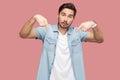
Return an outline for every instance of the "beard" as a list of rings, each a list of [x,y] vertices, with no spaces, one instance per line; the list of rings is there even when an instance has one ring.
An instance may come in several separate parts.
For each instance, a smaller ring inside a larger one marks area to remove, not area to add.
[[[61,27],[63,29],[68,29],[70,26],[66,24],[62,23],[60,23],[58,22],[59,27]]]
[[[63,29],[67,29],[72,25],[70,24],[69,24],[66,22],[65,21],[63,22],[58,21],[58,26]]]

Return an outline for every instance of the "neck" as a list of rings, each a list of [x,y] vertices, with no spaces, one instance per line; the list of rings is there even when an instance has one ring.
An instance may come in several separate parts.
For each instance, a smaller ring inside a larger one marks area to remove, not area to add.
[[[60,34],[65,35],[68,30],[68,28],[64,29],[66,28],[62,28],[59,24],[58,26],[58,30],[62,33]]]

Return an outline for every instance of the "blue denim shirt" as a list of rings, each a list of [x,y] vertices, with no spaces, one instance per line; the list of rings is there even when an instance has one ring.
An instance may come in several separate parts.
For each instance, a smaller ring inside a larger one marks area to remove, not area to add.
[[[58,26],[56,25],[49,25],[47,30],[46,31],[45,27],[39,27],[35,28],[35,30],[37,34],[38,39],[42,40],[43,44],[43,47],[41,56],[40,63],[38,71],[37,78],[36,80],[48,80],[50,79],[51,69],[52,69],[56,53],[55,55],[55,53],[57,40],[58,38]],[[71,60],[72,65],[75,78],[75,80],[85,80],[84,62],[83,61],[82,46],[81,42],[85,41],[86,36],[90,33],[88,32],[84,32],[80,30],[81,31],[76,32],[76,28],[74,27],[70,27],[68,31],[68,44],[70,52]]]

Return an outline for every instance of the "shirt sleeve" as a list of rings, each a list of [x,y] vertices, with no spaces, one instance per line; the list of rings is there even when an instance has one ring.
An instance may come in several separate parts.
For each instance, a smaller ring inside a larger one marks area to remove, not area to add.
[[[37,35],[37,39],[44,40],[46,34],[46,30],[45,27],[39,27],[41,26],[34,28]]]
[[[81,30],[80,29],[80,34],[81,42],[83,42],[87,39],[85,38],[91,33],[89,32],[85,32]]]

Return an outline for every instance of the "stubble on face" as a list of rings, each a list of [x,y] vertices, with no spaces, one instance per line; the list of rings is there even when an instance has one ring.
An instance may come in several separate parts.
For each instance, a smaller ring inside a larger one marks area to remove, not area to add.
[[[74,13],[73,10],[67,9],[66,8],[64,9],[59,13],[61,14],[58,14],[58,26],[63,29],[68,29],[71,25],[73,21],[74,17],[73,18]]]
[[[59,18],[58,17],[58,26],[63,29],[68,29],[71,25],[70,23],[69,25],[66,21],[60,22]]]

